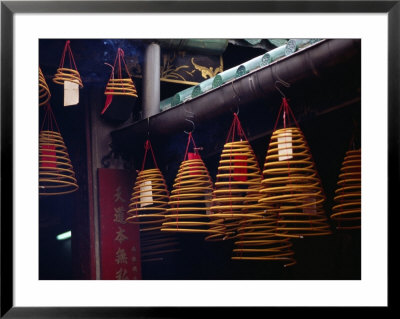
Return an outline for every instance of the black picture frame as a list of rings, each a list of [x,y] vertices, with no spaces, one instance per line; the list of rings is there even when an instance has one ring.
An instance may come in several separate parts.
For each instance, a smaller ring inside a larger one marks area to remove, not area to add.
[[[13,300],[13,217],[13,82],[13,17],[15,13],[106,13],[133,12],[154,13],[201,12],[210,13],[239,12],[254,13],[258,12],[283,13],[295,12],[300,13],[388,13],[388,19],[388,183],[388,206],[390,211],[398,211],[395,200],[399,182],[399,129],[398,125],[400,100],[400,58],[400,1],[284,1],[275,1],[1,1],[1,167],[1,279],[0,283],[1,293],[0,318],[126,318],[172,318],[183,317],[190,318],[197,316],[205,311],[217,316],[226,314],[226,310],[219,308],[211,310],[211,308],[194,309],[189,307],[165,307],[161,308],[127,307],[118,308],[110,307],[29,307],[14,307]],[[297,315],[309,314],[310,309],[292,307],[287,310]],[[390,229],[393,225],[389,221],[387,234],[391,234]],[[242,308],[234,313],[239,314],[248,309]],[[387,310],[391,305],[391,298],[389,297]],[[388,253],[389,265],[391,257]],[[387,279],[390,287],[391,280]]]

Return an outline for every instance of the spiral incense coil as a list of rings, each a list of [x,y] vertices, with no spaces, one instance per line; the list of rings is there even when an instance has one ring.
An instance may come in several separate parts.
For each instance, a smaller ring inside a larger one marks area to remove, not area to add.
[[[44,196],[51,195],[57,195],[70,193],[76,191],[78,187],[73,167],[69,158],[68,152],[61,135],[59,132],[48,130],[41,130],[39,137],[39,194]]]
[[[184,160],[181,164],[174,182],[173,189],[170,194],[169,209],[167,209],[167,216],[169,220],[163,223],[161,231],[187,232],[192,233],[220,233],[224,231],[224,227],[220,220],[210,221],[209,214],[211,203],[211,199],[213,187],[211,179],[207,169],[201,159],[192,159],[188,160]]]
[[[259,207],[258,201],[260,197],[259,192],[261,188],[261,182],[262,176],[254,153],[248,141],[243,141],[227,142],[224,146],[219,163],[217,178],[213,195],[211,210],[213,214],[209,217],[220,219],[222,218],[226,228],[226,234],[221,238],[214,235],[207,236],[206,240],[212,240],[229,239],[233,238],[241,220],[245,218],[259,218],[262,211]]]
[[[277,261],[285,262],[284,267],[295,265],[294,253],[292,249],[292,244],[289,237],[276,236],[277,218],[276,214],[269,214],[262,217],[262,219],[258,218],[241,220],[238,229],[238,233],[235,240],[232,259],[237,260]]]
[[[39,106],[45,105],[50,99],[51,98],[51,94],[48,86],[44,76],[40,67],[39,68]]]
[[[332,209],[331,219],[337,223],[336,229],[340,230],[359,229],[361,228],[361,149],[346,152],[346,154],[340,172],[334,199],[335,205]]]
[[[79,85],[82,89],[83,85],[80,75],[78,71],[73,69],[61,67],[57,69],[57,73],[55,75],[53,79],[53,82],[57,84],[64,85],[64,82],[67,81],[73,82],[79,84]]]
[[[157,168],[154,168],[140,171],[137,177],[133,190],[127,214],[128,216],[126,221],[130,223],[143,225],[143,227],[160,230],[162,222],[165,220],[166,209],[168,208],[169,194],[166,183],[161,171]]]
[[[135,97],[135,98],[138,97],[136,88],[131,78],[126,78],[122,79],[110,79],[107,84],[104,95],[123,95]]]
[[[331,233],[323,207],[325,199],[320,181],[311,154],[304,137],[300,129],[296,127],[290,127],[282,129],[275,130],[272,136],[264,165],[262,185],[261,193],[262,197],[259,202],[271,208],[271,213],[278,213],[278,223],[277,234],[286,237],[299,237],[308,236],[327,235]]]
[[[174,253],[181,251],[178,239],[174,237],[171,233],[167,233],[156,230],[147,231],[143,232],[141,229],[141,234],[140,238],[141,244],[141,261],[143,262],[160,261],[164,260],[165,256],[169,254]]]

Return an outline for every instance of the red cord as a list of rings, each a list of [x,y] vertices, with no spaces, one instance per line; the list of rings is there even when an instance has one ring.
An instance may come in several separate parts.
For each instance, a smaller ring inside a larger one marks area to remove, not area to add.
[[[145,145],[145,152],[143,160],[142,165],[141,171],[143,171],[145,166],[146,159],[148,150],[150,150],[152,154],[153,162],[156,168],[158,168],[158,167],[153,150],[151,145],[150,140],[146,140]]]

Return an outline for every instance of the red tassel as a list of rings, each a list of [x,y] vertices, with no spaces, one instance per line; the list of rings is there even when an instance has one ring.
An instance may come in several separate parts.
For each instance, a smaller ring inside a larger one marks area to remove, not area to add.
[[[112,101],[113,96],[111,95],[107,95],[106,98],[105,105],[101,113],[102,116],[108,108]]]

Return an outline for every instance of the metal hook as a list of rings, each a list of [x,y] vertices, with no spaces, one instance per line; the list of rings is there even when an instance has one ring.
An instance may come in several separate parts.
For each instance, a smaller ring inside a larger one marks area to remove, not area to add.
[[[186,116],[185,121],[190,122],[192,125],[192,130],[189,132],[188,133],[185,129],[184,132],[187,134],[193,133],[194,129],[195,129],[195,125],[192,119],[194,119],[195,112],[189,111],[186,107],[186,101],[183,102],[183,106]]]
[[[147,117],[147,139],[149,139],[150,133],[150,117]]]
[[[236,113],[237,116],[239,113],[240,96],[237,94],[236,89],[235,90],[233,83],[234,85],[234,81],[232,81],[232,88],[234,92],[235,96],[236,100],[237,98],[237,103],[236,108],[237,106],[237,111],[233,113]]]
[[[290,86],[290,84],[286,82],[281,79],[275,81],[275,88],[279,91],[283,98],[286,98],[286,96],[277,85],[279,83],[283,85],[284,87],[289,88]]]
[[[184,132],[187,134],[189,134],[194,132],[195,126],[194,122],[192,120],[186,119],[185,120],[187,121],[191,123],[192,123],[192,130],[189,132],[188,133],[185,129]]]
[[[183,108],[185,112],[186,116],[186,118],[194,118],[195,113],[191,111],[190,111],[185,107],[187,106],[186,101],[183,101]]]

